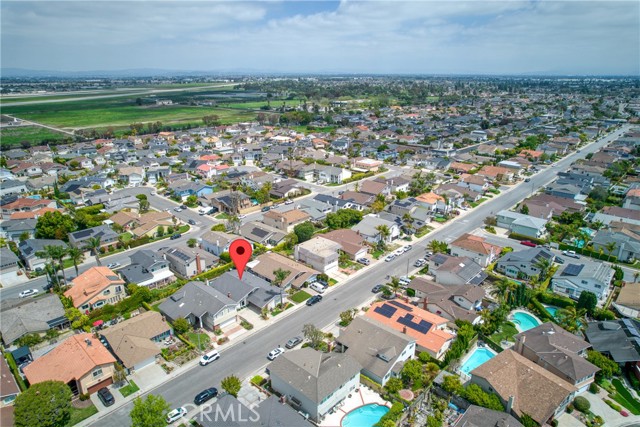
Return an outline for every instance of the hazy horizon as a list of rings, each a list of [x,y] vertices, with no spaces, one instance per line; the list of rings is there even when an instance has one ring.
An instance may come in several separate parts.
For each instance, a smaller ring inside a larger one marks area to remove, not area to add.
[[[491,2],[469,1],[454,2],[416,1],[401,2],[381,1],[288,1],[227,2],[202,0],[193,2],[156,1],[96,2],[70,1],[5,1],[1,3],[2,68],[65,73],[119,73],[138,70],[155,70],[163,73],[330,74],[392,75],[640,76],[640,1],[511,1]]]

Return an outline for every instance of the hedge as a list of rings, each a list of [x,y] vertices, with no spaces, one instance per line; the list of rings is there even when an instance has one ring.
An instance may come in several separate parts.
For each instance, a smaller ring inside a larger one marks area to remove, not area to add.
[[[383,388],[381,384],[366,376],[362,374],[360,374],[360,382],[380,394],[384,393]]]
[[[215,268],[202,273],[191,278],[191,281],[196,281],[198,280],[203,281],[209,279],[215,278],[219,276],[232,269],[234,263],[227,263],[227,264]]]
[[[560,308],[564,308],[575,305],[575,302],[570,298],[557,295],[550,293],[544,292],[546,293],[538,293],[534,298],[540,301],[541,303],[556,306]]]
[[[554,321],[553,317],[539,301],[534,297],[530,299],[530,304],[540,319],[544,321]]]
[[[6,352],[4,355],[6,360],[13,375],[16,380],[19,387],[21,391],[25,391],[28,388],[22,377],[19,372],[16,362],[11,353]]]
[[[177,334],[177,337],[186,345],[191,349],[195,349],[196,347],[197,346],[193,343],[187,338],[181,334]]]

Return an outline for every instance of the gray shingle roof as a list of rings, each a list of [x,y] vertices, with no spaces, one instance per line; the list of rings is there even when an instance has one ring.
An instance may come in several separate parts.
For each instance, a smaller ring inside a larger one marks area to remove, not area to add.
[[[194,281],[188,283],[162,303],[159,307],[160,311],[172,319],[183,317],[187,317],[191,314],[200,317],[206,313],[215,314],[227,306],[235,306],[236,302],[229,298],[215,289],[199,281]]]
[[[23,299],[19,300],[15,299],[7,300],[2,302],[2,322],[0,322],[0,330],[4,343],[8,345],[17,339],[26,334],[34,332],[44,332],[51,328],[66,322],[64,307],[57,295],[51,294],[39,298]]]

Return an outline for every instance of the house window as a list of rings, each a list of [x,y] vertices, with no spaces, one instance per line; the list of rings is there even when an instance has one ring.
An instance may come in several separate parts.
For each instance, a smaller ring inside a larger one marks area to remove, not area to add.
[[[101,368],[97,368],[99,369],[94,370],[92,374],[93,376],[93,378],[98,378],[102,376],[102,372],[103,373]]]
[[[118,286],[115,287],[115,292],[118,293],[122,291],[122,287],[118,285]]]
[[[104,295],[108,295],[112,292],[108,289],[104,291],[103,294]]]
[[[103,306],[106,303],[103,301],[99,301],[94,304],[94,308],[98,308]]]

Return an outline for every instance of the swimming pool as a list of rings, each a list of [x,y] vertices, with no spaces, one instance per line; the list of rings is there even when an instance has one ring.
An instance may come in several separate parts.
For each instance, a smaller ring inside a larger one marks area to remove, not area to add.
[[[496,356],[496,353],[490,349],[487,348],[477,347],[471,354],[464,362],[461,366],[460,371],[470,376],[470,372],[487,361]]]
[[[516,327],[523,332],[536,327],[542,323],[540,321],[531,315],[523,311],[517,311],[512,313],[512,320]]]
[[[545,306],[546,311],[553,317],[555,318],[557,314],[558,308],[559,307],[551,306]]]
[[[341,422],[341,427],[371,427],[379,421],[383,415],[385,415],[390,409],[386,406],[375,404],[369,404],[356,408],[345,415]]]

